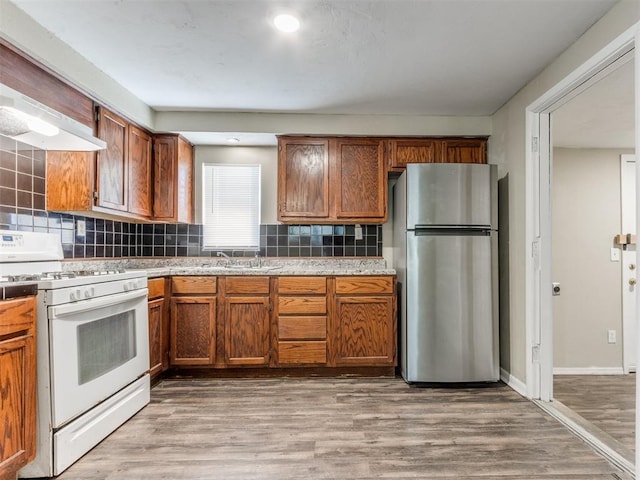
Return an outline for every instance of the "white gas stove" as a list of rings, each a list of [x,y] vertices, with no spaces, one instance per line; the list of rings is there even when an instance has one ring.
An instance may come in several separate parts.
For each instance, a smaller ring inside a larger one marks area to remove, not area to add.
[[[37,373],[38,395],[36,459],[18,473],[21,478],[49,477],[58,475],[148,403],[150,398],[148,338],[147,281],[146,272],[118,270],[100,271],[67,271],[62,268],[63,255],[59,237],[54,234],[31,232],[0,231],[0,285],[35,283],[37,287]]]

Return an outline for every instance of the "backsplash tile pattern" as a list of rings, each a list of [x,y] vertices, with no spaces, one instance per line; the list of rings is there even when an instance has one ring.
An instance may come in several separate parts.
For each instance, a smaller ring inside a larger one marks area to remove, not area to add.
[[[139,224],[51,212],[45,210],[45,184],[46,152],[37,149],[0,135],[0,229],[29,231],[52,232],[61,236],[65,258],[174,257],[212,257],[217,255],[216,251],[202,251],[202,226],[194,224]],[[362,225],[362,240],[356,240],[355,225],[297,225],[265,224],[260,226],[260,251],[224,251],[230,256],[254,256],[256,252],[266,257],[361,257],[382,255],[382,225]],[[77,221],[86,221],[86,233],[82,236],[76,235]]]

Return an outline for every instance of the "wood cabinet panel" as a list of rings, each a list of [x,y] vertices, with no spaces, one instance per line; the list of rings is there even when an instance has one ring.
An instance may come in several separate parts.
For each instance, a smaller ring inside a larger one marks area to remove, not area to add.
[[[304,218],[325,218],[329,216],[329,143],[327,139],[310,138],[282,137],[279,143],[278,162],[278,219],[291,217]]]
[[[227,294],[268,294],[270,289],[269,286],[269,277],[250,276],[232,277],[225,277],[225,290]]]
[[[57,211],[90,211],[93,207],[94,199],[93,195],[95,152],[79,152],[47,151],[46,182],[49,187],[46,191],[46,205],[48,210]]]
[[[215,297],[185,297],[172,297],[171,302],[171,365],[212,365],[215,361],[215,333],[216,301]]]
[[[0,42],[0,83],[20,92],[43,104],[68,116],[87,126],[92,127],[94,122],[93,103],[92,99],[83,94],[73,87],[61,80],[48,69],[23,53]]]
[[[440,140],[433,139],[404,138],[406,139],[392,139],[388,141],[390,156],[390,168],[394,171],[402,171],[406,168],[407,164],[414,163],[434,163],[440,156]]]
[[[15,478],[15,473],[34,458],[36,445],[36,377],[35,326],[36,305],[34,297],[24,297],[17,299],[0,301],[0,374],[0,426],[0,478]]]
[[[385,160],[385,145],[383,140],[361,139],[351,139],[336,139],[332,167],[331,185],[335,185],[333,198],[335,210],[335,218],[340,219],[357,219],[371,222],[375,221],[382,223],[386,221],[387,194],[387,184]]]
[[[98,136],[108,144],[106,149],[98,151],[96,169],[98,196],[96,204],[101,207],[117,210],[127,211],[128,205],[128,166],[127,157],[129,136],[128,135],[128,121],[102,107],[99,109],[98,124]]]
[[[486,163],[486,139],[445,139],[442,143],[441,152],[442,150],[441,162],[446,163]]]
[[[278,338],[281,340],[303,340],[326,339],[327,333],[327,316],[279,316],[278,321]]]
[[[395,350],[396,324],[394,313],[394,300],[392,296],[341,297],[336,297],[335,322],[336,330],[334,339],[335,355],[334,361],[336,366],[355,365],[379,366],[388,365],[394,365],[396,360]]]
[[[152,378],[163,372],[163,336],[162,332],[163,328],[163,320],[164,298],[157,298],[159,299],[148,301],[149,345],[149,356],[150,374]]]
[[[193,222],[193,147],[181,137],[176,135],[163,134],[154,136],[154,149],[153,172],[154,181],[153,198],[153,217],[157,220],[189,223]]]
[[[172,294],[215,294],[217,289],[217,278],[210,276],[182,276],[180,277],[172,277],[172,281],[171,290]]]
[[[165,278],[154,278],[148,280],[147,289],[148,287],[148,299],[151,300],[158,298],[164,298],[165,294]]]
[[[128,177],[129,181],[127,190],[128,194],[128,211],[143,216],[149,217],[151,214],[151,181],[152,141],[151,136],[141,129],[133,125],[129,125],[128,152]]]
[[[278,301],[278,310],[279,314],[323,314],[327,313],[327,304],[325,296],[310,297],[304,296],[279,296]]]
[[[340,295],[345,294],[367,294],[371,293],[376,294],[391,294],[394,290],[394,281],[393,277],[371,277],[364,276],[360,277],[337,277],[335,281],[336,294]]]
[[[326,285],[326,277],[303,277],[294,276],[292,277],[278,277],[278,294],[326,294],[327,290]]]
[[[270,330],[269,297],[263,296],[254,297],[240,296],[228,296],[225,300],[226,305],[225,324],[225,344],[226,364],[231,365],[268,365],[270,357]]]
[[[278,343],[279,359],[279,364],[284,365],[324,364],[327,362],[326,341],[308,341],[302,342],[282,341]]]

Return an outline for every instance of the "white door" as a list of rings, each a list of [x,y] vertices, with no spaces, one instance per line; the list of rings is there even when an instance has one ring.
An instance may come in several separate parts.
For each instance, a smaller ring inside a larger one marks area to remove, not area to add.
[[[636,281],[637,277],[636,244],[628,244],[622,251],[622,304],[623,326],[623,367],[625,373],[636,371],[636,344],[635,340],[636,332]],[[636,168],[634,155],[621,155],[621,233],[636,235]]]

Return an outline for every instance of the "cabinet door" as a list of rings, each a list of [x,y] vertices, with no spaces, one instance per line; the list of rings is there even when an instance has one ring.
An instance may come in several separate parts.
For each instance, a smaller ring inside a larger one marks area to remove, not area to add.
[[[406,168],[407,164],[414,163],[429,163],[436,162],[438,155],[438,146],[441,141],[434,139],[410,139],[395,139],[389,140],[390,166],[393,171],[402,171]]]
[[[476,139],[445,139],[442,143],[441,161],[445,163],[486,163],[486,140],[478,138]]]
[[[395,342],[396,322],[394,316],[394,302],[392,296],[336,296],[336,303],[334,325],[331,341],[332,356],[336,366],[358,365],[363,366],[382,366],[395,365]]]
[[[98,197],[95,203],[101,207],[125,211],[128,207],[127,203],[128,165],[127,167],[128,135],[127,121],[103,108],[99,108],[98,131],[98,137],[107,142],[107,148],[97,152],[96,184],[98,189]]]
[[[359,139],[347,138],[349,139],[336,139],[333,151],[332,175],[333,201],[336,218],[365,223],[380,222],[386,222],[387,192],[387,183],[385,163],[384,144],[383,140]]]
[[[129,128],[128,151],[128,176],[129,180],[128,189],[128,211],[140,215],[147,216],[151,216],[151,161],[152,143],[150,135],[135,126],[131,125]]]
[[[2,387],[0,393],[0,439],[0,478],[13,478],[15,472],[31,460],[35,452],[35,423],[36,419],[35,402],[36,395],[35,384],[35,351],[33,335],[27,335],[0,342],[0,383]]]
[[[174,199],[176,198],[176,180],[177,176],[175,160],[177,153],[176,137],[156,137],[154,140],[154,162],[153,166],[154,176],[154,184],[153,215],[155,219],[162,220],[171,220],[175,218],[176,214],[176,207]]]
[[[269,334],[270,312],[269,297],[263,296],[227,296],[226,300],[225,323],[225,359],[228,365],[268,365],[270,356],[270,338]]]
[[[163,321],[164,299],[160,298],[148,302],[149,343],[150,371],[151,377],[154,377],[163,371]]]
[[[295,218],[308,219],[321,219],[329,217],[329,142],[325,139],[283,137],[279,139],[278,168],[278,220]]]
[[[171,338],[170,359],[171,365],[212,365],[215,361],[215,333],[216,301],[215,297],[171,297]]]

